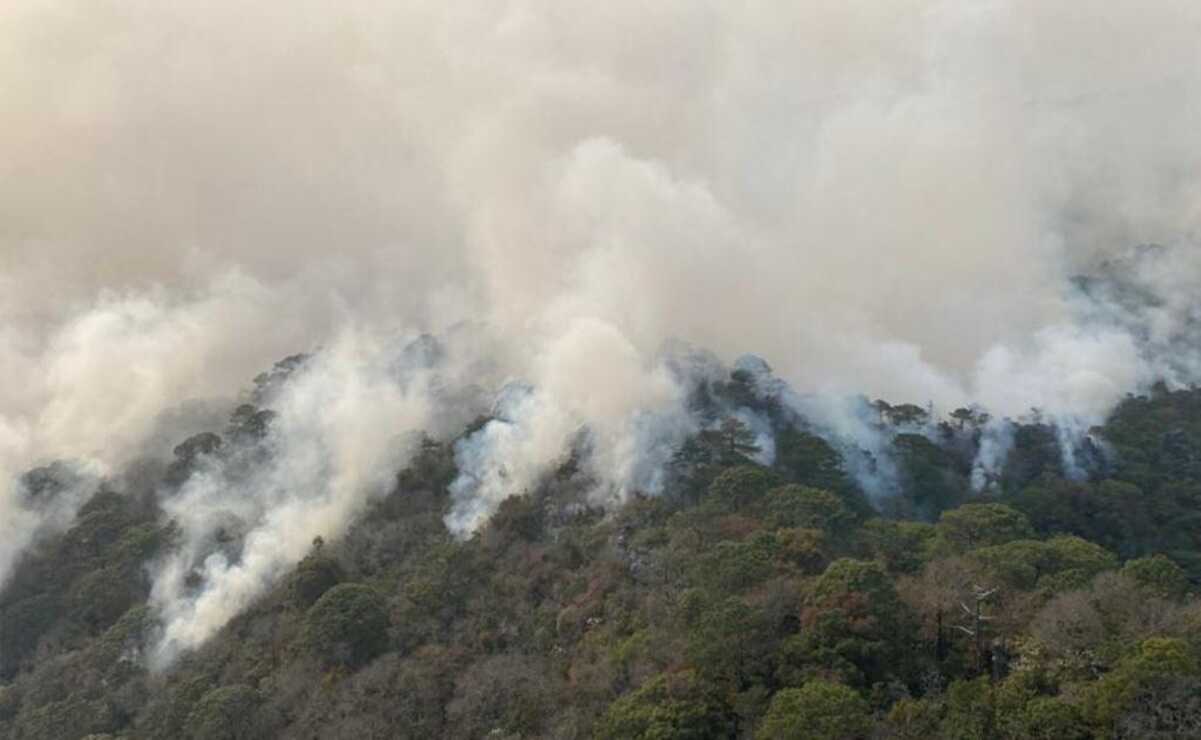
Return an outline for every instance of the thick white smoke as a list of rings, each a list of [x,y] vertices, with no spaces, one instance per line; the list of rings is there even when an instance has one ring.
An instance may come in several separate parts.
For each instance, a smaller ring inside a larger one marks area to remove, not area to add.
[[[162,414],[198,397],[224,404],[259,370],[290,353],[324,345],[330,353],[278,409],[279,461],[238,490],[196,478],[170,507],[189,539],[207,536],[206,509],[234,511],[246,532],[240,555],[203,560],[205,590],[196,593],[177,579],[201,550],[184,549],[155,586],[170,645],[195,645],[307,547],[310,533],[335,536],[379,485],[363,464],[405,459],[395,435],[473,410],[509,386],[497,419],[461,443],[452,529],[468,533],[508,494],[525,490],[582,444],[601,500],[654,486],[660,463],[693,424],[679,408],[682,390],[662,350],[672,338],[710,349],[725,362],[753,350],[806,398],[870,395],[951,409],[976,400],[1000,420],[1039,409],[1066,429],[1086,429],[1126,393],[1160,376],[1179,384],[1198,378],[1198,354],[1175,349],[1190,333],[1201,270],[1201,5],[1184,0],[1074,4],[1032,0],[853,2],[410,2],[302,0],[280,3],[25,0],[0,7],[0,372],[0,542],[0,582],[44,517],[28,506],[14,480],[29,467],[67,457],[105,474],[161,442]],[[427,385],[389,386],[373,374],[374,348],[342,349],[348,326],[356,337],[386,336],[400,326],[463,339]],[[855,407],[813,401],[825,427],[860,435]],[[1070,280],[1110,270],[1131,290]],[[1167,251],[1135,259],[1128,249],[1152,241]],[[348,457],[339,436],[357,440],[365,458]]]
[[[388,363],[386,351],[359,334],[351,334],[318,353],[292,375],[271,404],[276,412],[261,449],[237,451],[219,467],[214,461],[190,477],[179,492],[164,502],[165,510],[179,526],[182,545],[157,566],[151,602],[163,616],[164,630],[152,654],[152,665],[165,666],[180,650],[198,647],[305,555],[315,538],[341,534],[371,496],[386,493],[432,419],[428,371],[406,367],[402,373]],[[232,542],[232,554],[220,546]]]
[[[93,477],[114,474],[122,463],[141,455],[167,452],[180,439],[170,439],[172,433],[187,435],[188,417],[196,415],[185,402],[196,399],[228,399],[262,366],[246,342],[269,346],[279,356],[307,340],[287,312],[286,299],[258,282],[236,272],[218,275],[204,292],[171,295],[159,288],[137,293],[101,293],[90,307],[46,328],[44,335],[16,319],[9,326],[10,335],[24,337],[3,344],[4,371],[14,382],[3,386],[4,405],[0,409],[0,540],[7,542],[0,558],[0,584],[5,581],[17,555],[38,529],[54,530],[70,524],[74,511],[92,490],[58,500],[51,511],[30,506],[17,478],[28,468],[62,458],[89,469]]]
[[[504,499],[513,494],[531,492],[545,474],[566,463],[576,447],[586,443],[589,453],[584,461],[588,473],[596,480],[595,503],[602,504],[624,499],[633,489],[653,493],[662,483],[655,479],[671,455],[673,443],[681,442],[692,425],[681,406],[682,390],[664,365],[648,366],[627,339],[613,326],[587,319],[570,324],[567,332],[551,341],[528,372],[532,384],[511,384],[502,389],[489,422],[456,444],[456,461],[462,473],[452,486],[454,505],[445,523],[455,534],[471,533],[486,521]]]

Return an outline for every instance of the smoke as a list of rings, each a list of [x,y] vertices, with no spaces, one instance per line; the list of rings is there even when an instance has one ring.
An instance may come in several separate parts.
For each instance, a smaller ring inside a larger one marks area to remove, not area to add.
[[[0,539],[0,586],[4,585],[22,552],[42,535],[69,527],[79,509],[97,489],[96,471],[85,466],[58,461],[50,465],[34,469],[14,481],[0,483],[0,517],[6,536]]]
[[[983,491],[999,479],[1004,462],[1014,443],[1014,425],[1009,419],[993,420],[982,428],[979,446],[971,471],[971,483],[975,491]]]
[[[566,463],[578,446],[587,445],[586,472],[597,481],[594,504],[624,499],[633,489],[654,494],[663,484],[657,478],[673,450],[691,428],[680,404],[681,390],[665,365],[647,366],[627,339],[612,326],[590,319],[570,324],[566,333],[549,341],[530,369],[529,383],[508,384],[501,392],[488,423],[456,444],[455,455],[460,474],[450,489],[455,504],[445,520],[450,531],[462,535],[475,531],[510,494],[531,492],[545,475]]]
[[[169,435],[193,429],[214,415],[212,409],[231,406],[230,397],[257,368],[245,351],[248,336],[278,352],[304,337],[289,328],[287,314],[274,318],[271,310],[280,307],[279,298],[258,282],[236,272],[217,275],[207,290],[193,294],[169,295],[160,288],[138,293],[103,292],[91,307],[38,336],[30,326],[14,320],[9,331],[27,339],[4,344],[4,369],[15,382],[5,385],[0,416],[0,533],[10,554],[0,559],[0,585],[5,581],[19,551],[38,533],[53,532],[69,525],[86,492],[70,487],[79,494],[61,498],[52,509],[29,508],[22,503],[28,496],[18,479],[24,470],[61,459],[88,471],[93,479],[115,475],[126,461],[170,449]]]
[[[185,545],[155,580],[167,646],[194,646],[303,553],[311,534],[334,536],[405,458],[405,434],[495,409],[489,422],[455,447],[462,472],[448,526],[466,535],[507,495],[528,489],[581,449],[599,503],[658,486],[673,445],[702,423],[681,407],[691,381],[672,368],[671,339],[710,349],[721,363],[754,350],[796,391],[813,423],[875,457],[874,477],[887,489],[887,457],[855,393],[952,409],[975,401],[1001,420],[1039,410],[1066,434],[1064,449],[1127,393],[1160,378],[1182,385],[1199,377],[1195,304],[1201,219],[1201,8],[1194,2],[1117,0],[1099,7],[1029,0],[754,3],[381,2],[243,4],[228,0],[87,4],[32,0],[0,8],[0,368],[0,537],[0,583],[32,532],[66,525],[21,503],[20,473],[59,458],[109,476],[145,450],[162,451],[164,431],[205,428],[187,409],[231,409],[248,378],[281,357],[319,347],[315,362],[274,403],[271,462],[244,479],[202,469],[166,507],[179,520]],[[424,369],[386,349],[401,328],[439,336],[445,355],[420,351]],[[238,546],[220,554],[204,543],[214,527],[209,513],[235,516]],[[979,470],[995,470],[1007,443],[998,425]],[[394,360],[427,380],[396,383],[378,369]],[[741,411],[771,455],[765,428]],[[202,591],[183,583],[199,567]]]
[[[427,371],[416,369],[397,378],[379,345],[360,334],[345,335],[292,372],[271,403],[275,412],[262,440],[219,458],[208,456],[177,493],[163,502],[166,512],[178,526],[182,544],[155,568],[151,603],[162,615],[163,629],[150,659],[153,666],[164,667],[182,650],[197,647],[266,590],[307,552],[315,538],[341,534],[373,495],[387,493],[397,470],[404,464],[432,419]]]

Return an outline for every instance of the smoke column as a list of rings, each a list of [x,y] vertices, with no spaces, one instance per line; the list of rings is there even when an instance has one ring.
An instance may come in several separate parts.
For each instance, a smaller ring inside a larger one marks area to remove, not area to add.
[[[317,362],[278,405],[277,462],[246,487],[243,559],[223,562],[199,546],[208,525],[185,515],[228,500],[235,484],[201,475],[185,487],[180,562],[160,564],[155,594],[172,645],[196,645],[300,555],[313,533],[334,537],[382,485],[371,465],[394,470],[406,458],[407,436],[442,419],[495,410],[497,418],[455,450],[462,471],[448,525],[465,534],[587,436],[599,502],[655,486],[657,464],[694,424],[679,409],[684,386],[664,348],[677,339],[712,351],[723,363],[753,351],[807,398],[862,394],[952,409],[976,401],[997,419],[1038,410],[1067,429],[1088,429],[1124,395],[1162,377],[1174,384],[1196,381],[1201,358],[1180,344],[1193,337],[1201,269],[1201,5],[1183,0],[1078,4],[1029,0],[854,2],[386,2],[370,0],[277,3],[23,0],[0,8],[0,373],[0,583],[38,530],[66,526],[81,496],[64,496],[53,514],[40,510],[18,478],[28,469],[62,458],[103,478],[187,426],[185,408],[231,408],[250,377],[290,353],[320,349]],[[446,336],[453,350],[420,382],[380,374],[395,337]],[[186,594],[177,577],[200,557],[209,591]],[[814,403],[828,428],[857,429],[837,403]],[[980,477],[1007,445],[998,427]]]

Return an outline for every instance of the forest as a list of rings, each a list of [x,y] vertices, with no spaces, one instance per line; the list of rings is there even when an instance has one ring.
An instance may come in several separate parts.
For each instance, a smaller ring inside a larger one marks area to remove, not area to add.
[[[203,740],[254,738],[955,738],[1196,738],[1201,729],[1201,390],[1158,387],[1127,399],[1084,439],[1092,455],[1085,476],[1067,470],[1056,428],[1035,414],[1013,425],[1012,447],[1003,465],[979,492],[970,481],[988,416],[980,409],[959,409],[939,421],[918,405],[871,404],[896,466],[897,490],[873,502],[849,473],[845,454],[754,389],[745,370],[695,387],[688,402],[706,423],[674,453],[662,495],[634,496],[614,510],[591,506],[578,494],[588,485],[573,454],[535,489],[511,496],[474,536],[455,537],[444,523],[456,470],[455,439],[423,438],[419,451],[343,537],[314,539],[306,556],[203,646],[163,668],[147,664],[146,647],[158,626],[146,566],[179,545],[179,530],[163,506],[204,465],[238,466],[270,452],[273,412],[249,402],[237,408],[226,427],[178,441],[172,461],[148,460],[97,486],[66,530],[37,540],[0,593],[0,736],[17,740],[184,738]],[[22,480],[31,506],[48,506],[73,482],[70,465],[57,464],[29,471]],[[762,465],[758,439],[731,409],[750,410],[772,424],[773,461]],[[213,546],[237,560],[241,536],[235,523],[213,534]],[[259,387],[282,382],[302,362],[292,357],[256,381]]]
[[[0,0],[0,740],[1038,740],[1201,739],[1201,0],[1073,2],[1033,0],[480,1]]]

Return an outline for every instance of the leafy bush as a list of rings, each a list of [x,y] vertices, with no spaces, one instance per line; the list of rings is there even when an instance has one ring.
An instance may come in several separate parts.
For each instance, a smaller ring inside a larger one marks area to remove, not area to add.
[[[327,665],[361,666],[388,648],[389,619],[382,596],[369,586],[357,583],[344,583],[327,590],[310,609],[306,617],[304,640],[311,652]]]
[[[599,722],[595,734],[597,740],[715,740],[735,737],[735,723],[731,709],[720,697],[720,693],[690,672],[658,675],[639,689],[613,703]]]
[[[309,608],[324,594],[339,583],[345,577],[342,568],[336,561],[317,552],[306,556],[298,565],[290,583],[293,602],[301,608]]]
[[[868,737],[872,728],[870,709],[866,701],[846,686],[821,680],[812,680],[800,688],[784,689],[775,694],[765,717],[755,736],[761,740],[854,740]]]
[[[793,484],[768,491],[766,505],[769,523],[776,527],[790,528],[799,527],[821,530],[830,533],[843,534],[854,522],[854,517],[839,498],[828,491]]]
[[[188,736],[193,740],[250,740],[261,737],[255,714],[262,700],[258,692],[246,685],[232,685],[218,688],[206,693],[197,703],[187,720]]]

